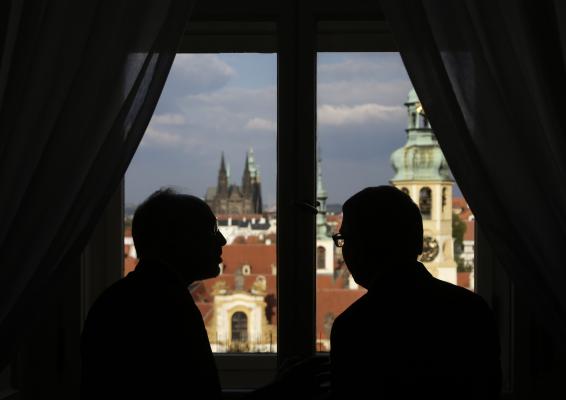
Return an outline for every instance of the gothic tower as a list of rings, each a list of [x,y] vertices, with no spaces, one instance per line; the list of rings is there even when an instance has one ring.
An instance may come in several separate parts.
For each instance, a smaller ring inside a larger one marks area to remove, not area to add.
[[[242,179],[242,195],[247,196],[251,195],[252,191],[252,181],[250,169],[250,161],[249,152],[247,152],[246,155],[245,164]]]
[[[229,180],[227,171],[225,163],[224,152],[222,152],[221,157],[221,161],[218,175],[217,192],[218,193],[224,195],[228,193],[228,180]]]
[[[391,180],[391,184],[408,194],[419,207],[423,219],[424,247],[420,260],[435,277],[456,284],[457,277],[456,264],[454,260],[452,229],[452,200],[453,180],[449,168],[428,120],[414,89],[412,89],[405,104],[408,110],[407,143],[392,153],[391,160],[395,175]]]

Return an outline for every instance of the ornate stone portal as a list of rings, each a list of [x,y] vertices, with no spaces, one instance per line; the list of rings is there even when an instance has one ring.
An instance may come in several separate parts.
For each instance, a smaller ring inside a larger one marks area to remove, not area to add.
[[[457,267],[454,257],[452,230],[452,193],[454,180],[451,175],[449,168],[414,89],[412,89],[405,104],[408,110],[407,144],[392,153],[391,161],[395,174],[391,180],[391,184],[408,194],[419,207],[423,220],[424,237],[423,244],[423,252],[420,259],[433,276],[451,283],[456,284],[457,280]]]

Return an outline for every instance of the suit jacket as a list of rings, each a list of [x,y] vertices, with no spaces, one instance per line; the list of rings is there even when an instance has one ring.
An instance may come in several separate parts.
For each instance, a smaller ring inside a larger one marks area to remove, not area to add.
[[[421,263],[415,262],[399,266],[370,287],[367,293],[336,318],[331,331],[331,375],[333,392],[337,398],[355,398],[351,395],[366,393],[363,398],[496,399],[499,395],[501,380],[499,341],[492,312],[481,297],[465,289],[434,278]]]
[[[220,399],[220,388],[217,370],[201,315],[188,290],[174,275],[162,266],[140,262],[135,270],[106,290],[97,300],[89,312],[81,338],[82,368],[82,384],[81,391],[83,399],[96,399],[117,398],[124,399],[143,398],[186,399],[197,398]]]

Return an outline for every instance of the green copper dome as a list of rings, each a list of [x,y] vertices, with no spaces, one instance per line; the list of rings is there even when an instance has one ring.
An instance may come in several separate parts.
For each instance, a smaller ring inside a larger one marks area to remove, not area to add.
[[[419,102],[419,99],[413,87],[409,93],[407,99],[407,104]]]
[[[391,156],[391,163],[395,173],[392,182],[421,180],[432,181],[453,181],[448,165],[438,144],[437,140],[425,115],[414,89],[412,89],[408,95],[406,104],[408,111],[407,143],[401,148],[394,151]]]

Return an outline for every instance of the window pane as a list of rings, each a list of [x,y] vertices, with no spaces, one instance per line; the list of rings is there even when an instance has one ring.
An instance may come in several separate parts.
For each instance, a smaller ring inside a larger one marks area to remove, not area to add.
[[[159,187],[171,186],[181,192],[198,196],[207,202],[217,217],[219,229],[228,242],[224,245],[219,277],[191,284],[190,291],[203,317],[213,352],[275,352],[277,348],[276,328],[276,223],[275,219],[276,143],[276,56],[272,54],[248,54],[182,54],[177,56],[156,110],[140,146],[126,174],[125,275],[133,270],[138,260],[131,236],[131,219],[136,206]],[[192,254],[186,253],[189,264]]]
[[[473,289],[473,217],[451,175],[424,111],[412,87],[398,53],[319,53],[317,67],[317,128],[319,144],[319,162],[317,185],[317,195],[320,205],[317,220],[317,315],[316,319],[317,351],[329,351],[330,331],[334,318],[366,292],[352,280],[339,249],[334,245],[331,235],[339,231],[341,221],[341,206],[351,195],[368,186],[393,185],[409,195],[420,208],[424,226],[424,252],[420,259],[431,273],[438,278]],[[321,265],[321,248],[326,254],[325,266]]]

